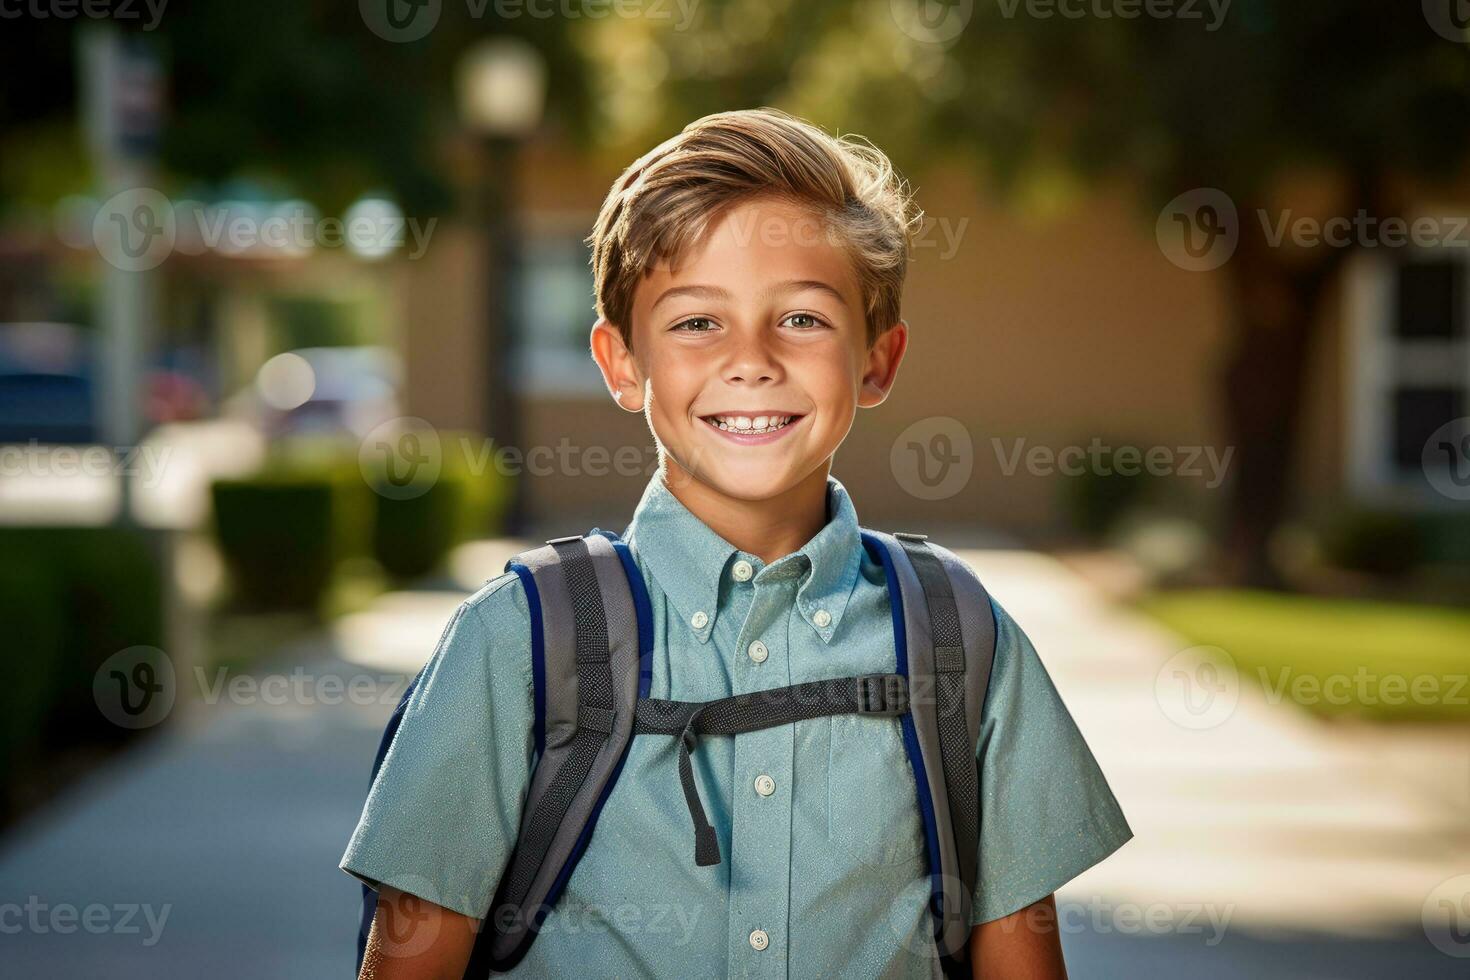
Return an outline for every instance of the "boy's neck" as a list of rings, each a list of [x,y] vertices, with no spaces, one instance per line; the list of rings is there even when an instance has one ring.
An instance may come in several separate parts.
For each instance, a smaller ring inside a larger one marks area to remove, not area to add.
[[[758,557],[767,564],[798,551],[827,524],[827,483],[830,461],[778,496],[757,501],[729,497],[692,476],[666,456],[659,475],[671,493],[692,513],[721,537],[740,550]]]

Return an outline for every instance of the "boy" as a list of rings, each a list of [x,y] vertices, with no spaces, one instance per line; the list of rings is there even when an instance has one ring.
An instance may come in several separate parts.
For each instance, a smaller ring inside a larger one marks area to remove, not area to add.
[[[878,406],[891,390],[909,338],[899,303],[916,215],[887,158],[870,146],[836,138],[778,111],[723,112],[699,120],[631,166],[612,187],[591,237],[599,318],[591,333],[591,351],[617,404],[648,419],[661,459],[625,535],[649,594],[653,628],[651,697],[701,702],[803,682],[895,670],[895,646],[885,574],[863,548],[853,501],[828,470],[860,407]],[[531,948],[511,972],[526,976],[937,976],[925,839],[912,775],[895,719],[834,714],[701,741],[691,756],[723,860],[697,863],[690,854],[690,822],[668,738],[635,737],[590,842]],[[340,866],[380,891],[362,975],[387,978],[460,977],[514,846],[531,777],[533,688],[528,592],[510,571],[465,600],[449,623],[409,703]],[[1024,633],[995,604],[996,646],[978,744],[980,855],[971,918],[970,970],[988,977],[1065,977],[1052,892],[1132,837],[1120,809]]]

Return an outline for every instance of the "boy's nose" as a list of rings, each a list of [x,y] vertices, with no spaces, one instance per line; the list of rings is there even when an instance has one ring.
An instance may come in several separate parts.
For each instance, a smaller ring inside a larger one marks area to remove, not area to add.
[[[734,383],[756,383],[776,380],[780,372],[779,366],[764,344],[757,342],[748,342],[732,353],[724,369],[724,375],[727,382]]]

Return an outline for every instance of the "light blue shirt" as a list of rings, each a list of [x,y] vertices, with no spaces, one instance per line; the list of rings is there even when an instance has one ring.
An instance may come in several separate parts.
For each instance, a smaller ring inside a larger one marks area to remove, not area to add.
[[[516,975],[683,976],[935,976],[927,859],[915,784],[896,717],[845,715],[806,720],[730,737],[704,736],[693,757],[695,775],[724,860],[710,868],[695,865],[692,825],[677,773],[675,738],[651,735],[635,737],[585,853]],[[514,845],[533,765],[533,696],[528,602],[518,577],[509,572],[492,580],[459,606],[438,642],[372,789],[340,867],[375,887],[381,882],[477,919],[485,914]],[[730,545],[684,507],[655,474],[625,535],[647,584],[654,619],[651,697],[699,702],[808,681],[896,670],[885,574],[863,549],[854,505],[838,480],[828,480],[828,522],[801,550],[769,564]],[[995,603],[996,655],[979,742],[981,833],[974,924],[999,918],[1039,901],[1132,837],[1116,800],[1026,635]]]

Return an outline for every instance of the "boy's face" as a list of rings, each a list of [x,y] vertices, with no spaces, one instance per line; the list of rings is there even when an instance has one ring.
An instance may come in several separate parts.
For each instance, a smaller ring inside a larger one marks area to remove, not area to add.
[[[688,476],[724,497],[753,501],[778,497],[818,473],[824,482],[830,460],[850,429],[857,408],[878,405],[890,391],[908,336],[902,321],[889,329],[869,348],[861,294],[846,254],[814,215],[782,200],[756,197],[723,212],[675,271],[662,263],[638,285],[633,300],[630,353],[613,326],[601,320],[593,329],[593,352],[616,399],[625,410],[644,411],[661,449],[672,483]]]

